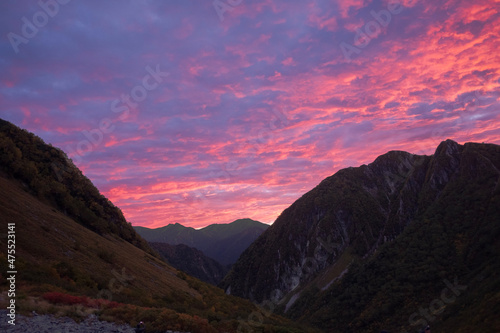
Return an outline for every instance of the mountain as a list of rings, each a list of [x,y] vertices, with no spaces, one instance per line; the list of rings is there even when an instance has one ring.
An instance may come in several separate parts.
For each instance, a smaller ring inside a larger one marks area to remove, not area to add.
[[[155,243],[153,242],[149,245],[155,250],[170,264],[174,267],[186,273],[203,281],[216,285],[220,283],[229,270],[229,269],[216,261],[204,255],[202,251],[196,249],[183,244],[173,245],[165,243]]]
[[[94,313],[101,320],[123,323],[134,326],[140,321],[145,321],[149,332],[181,331],[204,332],[235,332],[251,325],[261,331],[280,332],[287,331],[300,332],[309,330],[271,313],[264,313],[249,301],[226,295],[222,290],[177,270],[165,262],[134,230],[115,206],[97,190],[94,186],[73,164],[62,151],[44,143],[40,138],[0,119],[0,262],[0,302],[5,309],[14,300],[17,314],[30,315],[34,311],[40,314],[55,314],[81,320]],[[255,316],[259,316],[259,322],[251,321]]]
[[[371,164],[341,170],[326,179],[287,208],[277,219],[240,257],[222,283],[227,293],[248,298],[257,302],[268,301],[276,305],[277,311],[295,320],[332,332],[372,332],[384,329],[393,332],[416,331],[429,323],[440,332],[500,331],[500,321],[496,315],[500,307],[500,223],[500,147],[492,144],[467,143],[462,146],[449,139],[439,145],[433,156],[420,156],[400,151],[392,151],[379,157]]]
[[[107,198],[100,194],[98,190],[67,157],[64,152],[50,145],[46,145],[41,139],[26,131],[18,128],[9,122],[0,119],[0,168],[7,176],[12,177],[21,182],[27,190],[41,200],[60,210],[83,226],[101,235],[114,234],[128,242],[148,252],[153,253],[145,240],[138,236],[130,224],[125,219],[120,209],[112,204]]]
[[[160,242],[173,245],[184,244],[202,251],[206,255],[224,265],[229,265],[235,262],[243,251],[261,234],[269,227],[269,225],[249,219],[240,219],[228,224],[213,224],[198,230],[177,223],[154,229],[142,227],[134,227],[138,234],[149,242]]]

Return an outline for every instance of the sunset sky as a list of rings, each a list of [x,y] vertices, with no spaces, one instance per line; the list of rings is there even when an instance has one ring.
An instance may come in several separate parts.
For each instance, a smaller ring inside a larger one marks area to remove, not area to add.
[[[450,138],[461,143],[472,141],[500,144],[500,1],[372,0],[309,1],[271,0],[183,0],[153,1],[53,0],[29,1],[3,0],[0,5],[0,116],[64,150],[75,163],[114,204],[121,208],[132,225],[156,227],[174,223],[197,227],[248,217],[271,224],[293,201],[341,168],[369,163],[388,150],[403,150],[418,154],[432,154],[440,141]]]

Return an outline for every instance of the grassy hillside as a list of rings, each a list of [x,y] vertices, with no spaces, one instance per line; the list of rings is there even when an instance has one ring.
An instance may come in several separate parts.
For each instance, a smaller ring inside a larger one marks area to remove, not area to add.
[[[7,177],[14,178],[24,184],[24,188],[38,198],[64,213],[85,227],[101,235],[110,234],[116,235],[130,243],[153,254],[146,241],[139,236],[125,219],[120,209],[103,196],[87,177],[69,160],[64,152],[50,145],[45,144],[40,138],[29,132],[21,129],[6,121],[0,119],[0,168]]]
[[[164,310],[170,309],[175,318],[161,325],[149,325],[150,328],[167,329],[181,326],[185,329],[194,329],[198,325],[210,327],[206,325],[196,324],[195,316],[202,318],[236,319],[233,312],[243,317],[253,309],[252,305],[239,299],[226,297],[222,291],[204,284],[175,270],[164,262],[148,253],[115,236],[101,236],[87,229],[29,194],[16,182],[0,177],[0,208],[2,219],[2,236],[7,233],[7,223],[16,223],[16,245],[17,289],[18,311],[29,310],[43,311],[43,298],[53,292],[77,296],[87,296],[93,299],[105,299],[134,306],[121,306],[117,308],[102,307],[95,310],[106,319],[120,319],[132,324],[145,318],[150,322]],[[6,237],[1,237],[0,270],[2,274],[7,271],[6,245]],[[1,290],[6,291],[8,287],[5,279],[1,279]],[[78,306],[68,310],[70,315],[78,315]],[[34,304],[32,298],[36,299],[41,305]],[[184,319],[180,319],[180,314],[184,314]]]
[[[100,319],[126,323],[133,325],[142,320],[148,323],[148,332],[163,332],[169,329],[196,332],[236,332],[239,327],[254,327],[255,332],[300,332],[305,330],[293,328],[296,324],[277,316],[263,313],[249,301],[226,295],[222,290],[191,277],[173,268],[162,260],[135,232],[115,207],[67,160],[62,152],[43,143],[40,139],[5,122],[0,122],[0,130],[0,227],[0,306],[5,307],[10,298],[6,296],[9,288],[6,278],[9,262],[7,256],[7,225],[14,222],[16,234],[16,304],[18,313],[30,314],[33,310],[39,313],[49,313],[81,319],[91,313],[98,315]],[[53,162],[69,163],[61,178],[51,166]],[[256,314],[264,320],[258,322],[252,321]]]

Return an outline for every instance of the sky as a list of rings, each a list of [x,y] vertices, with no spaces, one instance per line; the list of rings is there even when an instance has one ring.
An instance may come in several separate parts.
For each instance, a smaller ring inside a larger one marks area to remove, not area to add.
[[[228,223],[246,217],[271,224],[285,208],[324,179],[340,169],[372,162],[376,157],[393,149],[430,155],[441,141],[450,138],[462,144],[470,141],[500,144],[500,1],[370,0],[307,1],[283,0],[181,0],[155,1],[49,0],[33,1],[5,0],[0,3],[0,117],[30,131],[64,151],[94,184],[119,208],[133,225],[155,228],[174,222],[197,228],[214,223]]]

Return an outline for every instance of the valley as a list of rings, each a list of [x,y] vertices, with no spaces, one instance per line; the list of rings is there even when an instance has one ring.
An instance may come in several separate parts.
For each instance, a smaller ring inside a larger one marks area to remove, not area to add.
[[[271,226],[248,219],[237,220],[226,225],[212,225],[198,230],[173,223],[160,229],[132,228],[119,209],[103,196],[60,150],[45,144],[38,138],[3,121],[0,125],[0,209],[2,221],[0,263],[2,277],[0,302],[6,309],[10,299],[15,298],[16,311],[24,320],[35,312],[83,321],[93,318],[131,327],[144,320],[152,333],[179,330],[198,332],[371,332],[379,330],[411,332],[432,324],[433,330],[464,332],[500,328],[497,317],[500,286],[500,226],[500,146],[490,144],[468,143],[461,145],[449,139],[441,143],[432,156],[416,155],[400,151],[387,152],[368,165],[344,169],[325,179],[285,210]],[[12,284],[7,280],[10,262],[6,252],[9,226],[15,226],[15,295],[8,295]],[[225,265],[207,256],[208,252]]]

